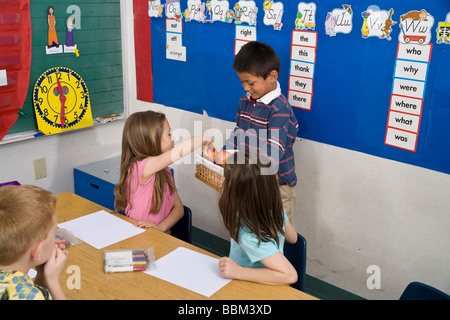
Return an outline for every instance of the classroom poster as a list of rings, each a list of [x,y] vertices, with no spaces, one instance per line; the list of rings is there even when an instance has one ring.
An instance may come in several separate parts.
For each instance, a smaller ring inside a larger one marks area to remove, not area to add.
[[[450,92],[447,81],[450,70],[448,45],[444,42],[448,37],[446,21],[450,8],[450,2],[437,0],[424,1],[414,0],[404,3],[380,0],[375,3],[366,0],[348,3],[332,1],[275,1],[253,0],[228,1],[226,18],[208,21],[207,1],[179,0],[183,18],[182,45],[186,47],[186,61],[166,59],[166,34],[165,17],[151,17],[151,52],[154,102],[230,121],[234,121],[239,98],[245,93],[232,67],[238,41],[258,40],[270,44],[277,52],[281,61],[280,82],[282,93],[293,101],[294,85],[300,93],[295,99],[308,107],[293,109],[300,124],[299,137],[443,172],[450,173],[450,136],[442,122],[450,117]],[[292,53],[293,30],[317,32],[316,48],[302,48]],[[426,51],[429,44],[434,44],[428,62],[397,56],[400,45],[414,45],[415,50]],[[308,26],[298,14],[300,8],[315,4],[315,16]],[[241,9],[254,4],[256,21],[242,23],[246,13]],[[400,132],[408,142],[405,148],[391,145]],[[278,19],[272,22],[266,21],[272,5]],[[187,22],[185,9],[195,6]],[[314,51],[314,62],[308,61]]]

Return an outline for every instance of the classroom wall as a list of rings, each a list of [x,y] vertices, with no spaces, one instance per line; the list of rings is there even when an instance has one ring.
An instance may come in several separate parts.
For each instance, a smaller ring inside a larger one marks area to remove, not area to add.
[[[368,299],[398,299],[406,285],[413,280],[423,281],[450,294],[450,279],[448,270],[450,265],[450,236],[448,230],[450,219],[449,175],[300,138],[295,145],[296,165],[299,182],[297,189],[297,206],[293,225],[308,241],[307,273],[322,280]],[[0,146],[0,181],[17,180],[46,188],[56,193],[73,191],[73,168],[80,165],[119,156],[123,120],[97,127]],[[234,127],[233,123],[156,104],[151,104],[136,100],[132,1],[122,1],[124,52],[125,103],[130,112],[151,109],[165,112],[173,129],[183,128],[192,133],[201,126],[204,131],[215,128],[223,132]],[[176,182],[182,201],[192,209],[194,226],[228,240],[217,210],[217,193],[194,178],[194,164],[174,164]],[[367,268],[374,265],[379,267],[381,276],[381,288],[369,290],[366,284],[368,277]],[[41,157],[47,157],[47,177],[34,181],[32,160]]]
[[[29,140],[0,145],[0,182],[13,181],[17,180],[22,184],[33,184],[49,190],[55,193],[68,192],[74,192],[73,169],[78,166],[114,157],[121,154],[121,139],[124,121],[119,121],[100,126],[61,134],[36,138]],[[46,158],[46,165],[47,177],[38,180],[34,180],[33,159]]]
[[[397,299],[410,281],[423,281],[450,294],[450,279],[448,270],[450,265],[450,237],[448,228],[450,224],[450,198],[446,190],[450,190],[450,176],[442,173],[304,139],[297,139],[294,149],[299,182],[297,188],[297,204],[293,226],[308,240],[307,274],[368,299]],[[194,164],[175,164],[175,179],[182,201],[193,210],[193,225],[225,239],[230,239],[223,226],[217,207],[218,193],[194,178]],[[224,133],[235,127],[233,123],[169,107],[136,100],[136,93],[134,89],[128,93],[130,111],[138,111],[150,109],[165,112],[173,129],[182,128],[189,130],[193,134],[197,134],[200,126],[206,134],[217,129]],[[126,64],[128,87],[135,88],[135,77],[132,4],[127,2],[123,12],[126,23],[125,38],[127,42]],[[380,274],[380,288],[368,289],[367,281],[374,283],[370,277]],[[184,161],[192,163],[192,157]]]

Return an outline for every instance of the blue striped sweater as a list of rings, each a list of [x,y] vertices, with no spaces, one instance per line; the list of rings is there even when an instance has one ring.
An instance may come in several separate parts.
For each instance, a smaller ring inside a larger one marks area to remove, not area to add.
[[[255,101],[248,93],[240,99],[236,119],[236,127],[227,140],[224,150],[230,150],[235,149],[259,152],[269,157],[274,165],[278,166],[279,184],[284,185],[288,184],[295,186],[297,182],[295,170],[295,161],[293,147],[299,126],[293,110],[286,98],[281,92],[279,83],[277,83],[277,88],[259,99]]]

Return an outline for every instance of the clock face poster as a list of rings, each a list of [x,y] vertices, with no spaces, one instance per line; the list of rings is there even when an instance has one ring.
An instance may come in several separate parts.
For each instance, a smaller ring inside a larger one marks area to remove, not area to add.
[[[65,67],[55,67],[44,72],[37,80],[33,92],[33,102],[39,131],[46,135],[92,126],[93,124],[89,93],[86,84],[81,77],[75,71]]]

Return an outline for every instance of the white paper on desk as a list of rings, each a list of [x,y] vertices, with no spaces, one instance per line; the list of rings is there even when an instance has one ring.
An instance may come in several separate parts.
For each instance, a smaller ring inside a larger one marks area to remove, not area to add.
[[[221,288],[231,281],[231,279],[227,279],[221,276],[219,271],[218,264],[219,260],[215,258],[206,255],[183,247],[179,247],[170,253],[159,259],[155,262],[153,266],[149,266],[151,270],[144,272],[148,274],[198,293],[207,297],[209,297]]]
[[[105,247],[144,232],[145,230],[135,226],[134,225],[115,216],[103,210],[59,224],[58,227],[66,229],[79,239],[98,249],[101,249]]]

